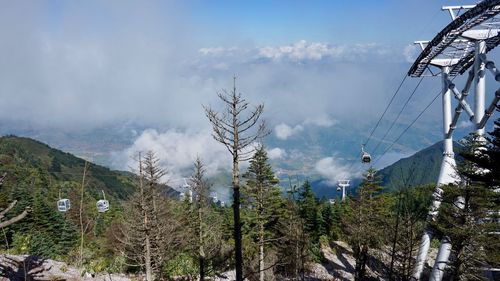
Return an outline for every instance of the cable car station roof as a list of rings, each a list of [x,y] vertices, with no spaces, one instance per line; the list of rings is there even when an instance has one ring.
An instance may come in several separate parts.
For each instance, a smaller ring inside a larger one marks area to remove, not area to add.
[[[500,10],[500,0],[486,0],[474,6],[442,7],[450,11],[453,21],[449,24],[430,41],[420,41],[414,42],[422,46],[423,50],[414,63],[408,72],[408,75],[414,77],[421,77],[430,66],[441,67],[450,66],[449,75],[454,76],[464,73],[474,63],[475,42],[479,40],[484,40],[486,44],[486,54],[500,44]],[[452,9],[470,9],[458,17],[454,17]]]

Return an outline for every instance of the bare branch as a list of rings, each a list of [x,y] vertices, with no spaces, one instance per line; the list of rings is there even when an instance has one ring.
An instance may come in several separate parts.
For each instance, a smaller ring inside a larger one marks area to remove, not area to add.
[[[0,228],[6,227],[19,221],[25,217],[27,216],[30,211],[30,208],[26,208],[22,213],[8,220],[1,223],[0,224]]]
[[[8,207],[0,212],[0,221],[3,217],[4,219],[5,214],[7,213],[16,205],[17,201],[18,200],[14,200],[14,201],[10,203]]]
[[[5,172],[1,175],[3,176],[0,176],[0,186],[2,186],[5,179],[7,175],[7,172]]]
[[[261,114],[263,113],[264,106],[262,104],[258,106],[257,106],[254,111],[252,111],[250,116],[244,121],[239,123],[238,126],[240,126],[242,128],[240,132],[243,132],[247,130],[255,125],[259,119]]]

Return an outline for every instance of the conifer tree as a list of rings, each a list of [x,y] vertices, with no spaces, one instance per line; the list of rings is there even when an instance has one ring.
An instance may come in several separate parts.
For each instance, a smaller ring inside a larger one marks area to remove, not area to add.
[[[310,239],[304,228],[305,224],[305,220],[301,217],[296,197],[297,187],[290,183],[289,195],[286,204],[284,217],[281,221],[284,236],[280,244],[279,253],[279,257],[280,264],[278,267],[280,273],[292,280],[305,280],[306,265],[310,260]]]
[[[311,236],[312,242],[317,243],[319,240],[320,233],[323,233],[322,226],[323,228],[321,213],[318,207],[318,202],[312,189],[310,182],[307,179],[302,186],[299,195],[298,201],[299,213],[305,223],[304,228],[306,232]]]
[[[255,215],[252,221],[244,222],[250,224],[250,229],[253,229],[252,225],[255,225],[256,233],[248,233],[256,237],[258,249],[258,265],[259,281],[265,281],[265,272],[275,266],[273,264],[269,265],[265,265],[266,252],[265,248],[276,243],[280,237],[279,228],[279,220],[283,213],[283,206],[280,191],[277,185],[279,181],[275,176],[268,161],[267,153],[264,146],[260,145],[256,150],[251,160],[248,170],[243,176],[246,180],[246,184],[244,190],[244,194],[246,197],[246,207],[252,210]]]
[[[384,210],[383,201],[376,196],[381,190],[380,182],[378,178],[372,179],[370,176],[371,170],[364,175],[363,181],[358,188],[358,197],[348,201],[349,207],[349,211],[345,212],[342,220],[347,239],[349,244],[353,250],[353,255],[356,261],[355,272],[355,280],[365,280],[366,274],[366,266],[369,256],[369,250],[380,247],[384,241],[383,229],[382,227],[385,223],[382,215]]]

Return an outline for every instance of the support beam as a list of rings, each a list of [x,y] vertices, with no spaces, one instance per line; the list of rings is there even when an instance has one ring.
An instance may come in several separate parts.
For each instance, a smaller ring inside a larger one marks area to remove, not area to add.
[[[484,128],[489,118],[493,113],[496,107],[497,107],[500,100],[500,89],[499,89],[495,92],[495,96],[492,102],[489,106],[479,124],[478,123],[478,128],[485,130],[484,129]]]
[[[451,135],[447,135],[452,121],[451,110],[451,91],[448,86],[448,79],[449,67],[442,67],[442,101],[443,123],[443,156],[437,185],[433,194],[433,200],[427,219],[429,221],[435,220],[440,205],[442,200],[442,191],[441,186],[447,184],[456,182],[458,179],[457,173],[455,168],[456,166],[453,149],[453,140]],[[412,280],[420,280],[424,267],[433,234],[432,229],[428,226],[425,230],[421,240],[419,251],[416,260]]]
[[[462,5],[460,6],[443,6],[442,9],[443,11],[448,10],[453,21],[454,20],[455,20],[457,16],[457,14],[461,11],[459,10],[471,9],[475,7],[475,5]],[[455,10],[457,10],[457,13],[455,13]]]
[[[447,87],[443,89],[442,103],[443,109],[443,127],[445,128],[444,137],[444,145],[443,160],[438,180],[438,189],[440,185],[444,185],[457,182],[459,178],[457,174],[456,165],[454,157],[452,136],[447,134],[447,129],[445,129],[451,125],[451,90]],[[446,237],[441,240],[440,246],[429,281],[430,280],[435,281],[441,281],[444,269],[446,267],[451,250],[451,241]],[[448,68],[443,68],[443,73],[442,78],[444,87],[447,83],[449,70]],[[438,211],[436,207],[434,216],[436,216]],[[441,202],[441,201],[441,197],[437,206],[438,208]]]
[[[455,97],[459,102],[459,103],[469,116],[471,120],[472,121],[474,117],[474,112],[473,114],[472,110],[469,105],[465,100],[465,96],[460,93],[455,86],[456,85],[452,83],[450,84],[449,85],[449,89],[453,92]]]
[[[472,70],[471,69],[468,73],[468,78],[467,78],[465,86],[463,90],[462,91],[462,95],[468,95],[471,86],[474,79],[474,71]]]
[[[494,62],[487,59],[487,58],[485,54],[481,54],[479,57],[481,60],[485,65],[486,69],[488,69],[492,74],[497,82],[500,82],[500,71],[496,67]]]
[[[438,281],[442,280],[447,263],[451,252],[452,246],[451,241],[448,237],[444,237],[441,241],[441,242],[436,259],[434,265],[429,281]]]
[[[472,70],[468,72],[468,77],[464,88],[461,93],[458,93],[458,91],[455,86],[452,82],[453,81],[448,80],[449,86],[450,89],[454,88],[455,97],[457,98],[458,96],[459,103],[455,109],[455,113],[452,120],[449,130],[446,137],[450,137],[456,128],[456,125],[462,112],[462,108],[464,108],[462,103],[465,99],[469,93],[470,88],[474,79],[474,70],[473,72]],[[469,111],[467,111],[470,117],[470,121],[474,120],[473,119],[473,115],[472,111],[468,105],[469,104],[467,104]]]
[[[475,48],[475,57],[474,66],[475,80],[474,111],[475,115],[474,120],[476,127],[476,134],[480,137],[484,137],[484,128],[479,127],[485,113],[485,63],[481,60],[481,56],[485,54],[486,50],[486,41],[477,41]]]
[[[459,103],[455,109],[455,113],[453,117],[452,122],[450,125],[449,132],[448,130],[447,137],[452,136],[453,133],[456,128],[456,125],[461,114],[462,110],[462,107]]]

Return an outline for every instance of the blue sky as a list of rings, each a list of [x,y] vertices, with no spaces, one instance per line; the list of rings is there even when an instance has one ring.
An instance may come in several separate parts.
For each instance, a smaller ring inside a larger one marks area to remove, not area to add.
[[[198,31],[201,43],[218,45],[232,42],[252,42],[258,45],[273,44],[285,44],[302,40],[317,42],[346,43],[352,44],[361,43],[378,43],[403,45],[413,41],[416,36],[428,37],[433,35],[435,28],[441,26],[449,20],[445,13],[439,11],[441,6],[460,3],[465,1],[435,1],[430,0],[396,1],[302,1],[298,0],[266,1],[262,0],[250,1],[96,1],[73,2],[58,0],[40,1],[30,6],[41,6],[44,20],[47,25],[55,30],[62,28],[65,18],[77,9],[85,19],[87,27],[93,27],[98,31],[104,31],[108,28],[120,29],[126,21],[145,20],[144,18],[131,19],[122,17],[115,12],[130,9],[154,10],[158,16],[164,16],[164,24],[169,24],[172,15],[179,17],[177,24],[191,26]],[[159,32],[168,26],[163,26],[160,21],[155,32]],[[145,12],[144,17],[149,16]]]
[[[236,40],[248,40],[260,44],[284,44],[301,40],[351,44],[362,43],[374,43],[404,45],[415,40],[415,36],[429,37],[434,35],[435,29],[450,21],[448,15],[439,9],[444,5],[456,5],[463,1],[435,1],[430,0],[412,1],[303,1],[296,0],[284,1],[258,1],[187,1],[186,8],[193,21],[207,29],[214,31],[218,30],[222,35],[226,32],[237,32]],[[209,41],[214,40],[227,40],[222,36],[214,36],[210,32],[211,38],[203,38]]]
[[[388,42],[393,43],[395,38],[401,45],[401,36],[393,36],[396,28],[396,34],[401,35],[406,27],[410,26],[410,21],[401,22],[401,19],[408,19],[408,15],[425,12],[425,6],[430,7],[423,1],[267,1],[196,1],[189,6],[195,21],[210,28],[222,30],[237,30],[244,39],[253,40],[258,44],[281,44],[306,39],[310,41],[349,43],[384,43]]]

